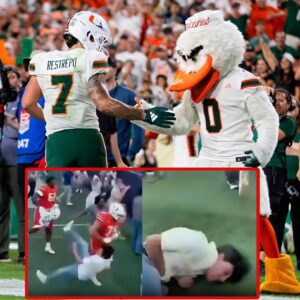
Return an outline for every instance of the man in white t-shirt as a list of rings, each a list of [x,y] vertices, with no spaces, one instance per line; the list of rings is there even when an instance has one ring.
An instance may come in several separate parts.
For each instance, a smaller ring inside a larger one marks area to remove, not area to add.
[[[147,57],[140,51],[136,51],[138,42],[137,38],[132,35],[128,37],[127,44],[127,51],[122,52],[117,54],[116,56],[116,60],[119,60],[123,62],[130,60],[134,62],[133,74],[137,77],[139,81],[138,84],[140,87],[142,80],[142,74],[147,71],[146,68]]]
[[[249,264],[247,259],[236,249],[232,245],[227,245],[217,248],[215,242],[208,242],[205,234],[199,231],[183,227],[176,227],[165,231],[160,234],[153,234],[147,237],[145,244],[145,248],[146,254],[143,258],[143,296],[152,296],[161,295],[161,288],[160,281],[168,282],[174,277],[181,288],[190,288],[193,284],[196,277],[200,275],[204,275],[207,281],[223,282],[228,281],[235,283],[240,281],[249,272]]]
[[[54,271],[47,275],[39,270],[36,271],[36,274],[41,283],[45,284],[54,280],[76,280],[85,281],[90,280],[97,286],[101,286],[101,282],[97,281],[97,274],[105,270],[110,269],[111,262],[113,261],[113,257],[112,257],[114,250],[110,245],[104,246],[97,251],[94,255],[90,255],[88,243],[81,237],[78,233],[71,229],[72,224],[68,223],[63,229],[67,233],[68,233],[72,239],[72,251],[76,259],[76,263],[58,269]]]

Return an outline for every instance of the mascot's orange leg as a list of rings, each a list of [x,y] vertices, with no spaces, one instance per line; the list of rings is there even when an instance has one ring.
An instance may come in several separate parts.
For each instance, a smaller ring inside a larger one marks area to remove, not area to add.
[[[265,262],[265,272],[266,276],[265,281],[261,285],[261,291],[276,293],[295,294],[300,294],[300,284],[297,280],[291,260],[288,255],[280,254],[277,244],[276,237],[274,230],[268,218],[264,216],[260,216],[260,232],[261,238],[260,242],[267,256]]]
[[[260,234],[261,238],[260,243],[264,250],[268,258],[278,258],[280,257],[280,253],[278,249],[276,237],[274,230],[270,222],[267,217],[263,216],[260,216]]]

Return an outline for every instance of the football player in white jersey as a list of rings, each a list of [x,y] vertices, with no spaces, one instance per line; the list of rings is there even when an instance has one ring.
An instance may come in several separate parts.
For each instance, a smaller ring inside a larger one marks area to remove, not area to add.
[[[96,113],[96,109],[114,117],[132,120],[142,120],[158,126],[169,127],[174,123],[174,114],[161,107],[156,107],[149,110],[144,110],[128,106],[110,97],[105,85],[108,68],[106,46],[110,44],[111,38],[109,28],[105,20],[95,12],[82,11],[71,17],[64,34],[64,38],[69,48],[68,51],[53,51],[46,53],[39,53],[31,59],[29,69],[31,77],[22,100],[23,108],[35,118],[46,121],[46,133],[47,137],[46,152],[47,167],[103,167],[107,166],[106,157],[106,151],[102,136],[99,131],[99,125]],[[37,102],[42,93],[45,98],[45,110],[38,106]]]

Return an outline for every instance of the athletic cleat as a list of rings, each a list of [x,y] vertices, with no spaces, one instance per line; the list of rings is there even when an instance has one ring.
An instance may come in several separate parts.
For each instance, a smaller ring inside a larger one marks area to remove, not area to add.
[[[47,281],[47,276],[44,274],[39,270],[37,270],[36,273],[36,275],[42,284],[45,284]]]
[[[228,187],[229,185],[230,190],[237,190],[239,188],[238,184],[233,184],[228,181],[227,180]]]
[[[75,205],[71,202],[67,202],[66,205],[68,206],[72,206]]]
[[[45,248],[45,252],[47,252],[51,254],[55,254],[55,251],[50,247],[52,246],[46,246]]]
[[[72,221],[71,221],[64,226],[63,229],[64,232],[69,232],[71,230],[74,223],[73,219]]]

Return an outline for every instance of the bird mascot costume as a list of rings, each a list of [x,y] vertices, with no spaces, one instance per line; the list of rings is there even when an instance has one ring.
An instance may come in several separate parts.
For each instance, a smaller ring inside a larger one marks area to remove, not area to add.
[[[277,246],[275,233],[268,219],[271,212],[266,179],[262,167],[266,166],[272,156],[277,143],[279,123],[278,116],[267,95],[257,78],[249,72],[238,67],[242,60],[245,49],[244,40],[242,35],[235,25],[228,21],[224,21],[222,11],[211,11],[207,10],[195,14],[186,20],[186,29],[179,37],[176,45],[175,56],[179,69],[169,90],[176,92],[184,92],[183,102],[174,109],[176,119],[175,124],[166,130],[140,121],[135,121],[135,123],[149,130],[170,135],[180,135],[187,134],[200,121],[202,146],[199,156],[194,163],[194,167],[260,167],[260,242],[267,255],[265,262],[266,279],[261,285],[261,291],[280,293],[296,294],[300,293],[300,285],[297,280],[289,255],[280,254]],[[253,142],[252,122],[258,133],[258,140]],[[148,108],[152,106],[142,100],[140,104],[142,108]]]

